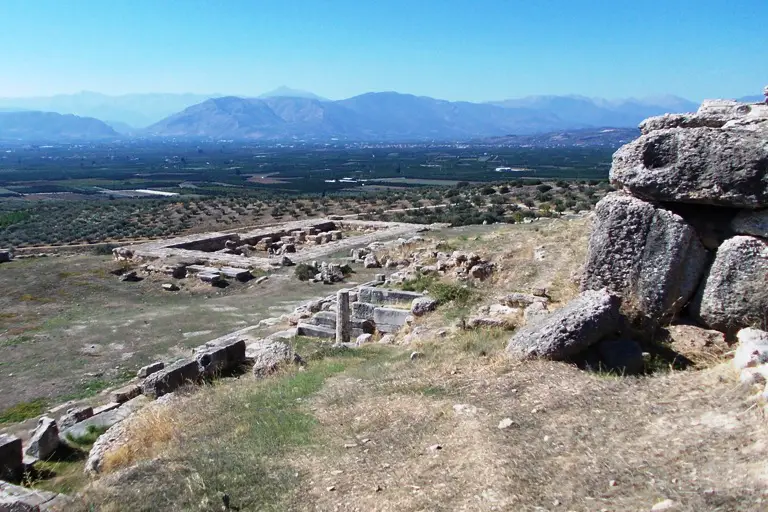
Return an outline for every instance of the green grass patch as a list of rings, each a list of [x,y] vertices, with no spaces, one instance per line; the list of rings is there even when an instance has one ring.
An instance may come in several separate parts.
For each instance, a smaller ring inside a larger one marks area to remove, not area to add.
[[[99,378],[95,378],[79,384],[76,390],[60,398],[64,401],[73,400],[77,400],[91,397],[116,384],[116,382]]]
[[[9,347],[18,346],[29,342],[33,340],[33,337],[28,335],[21,335],[19,336],[12,337],[4,340],[0,340],[0,347]]]
[[[66,434],[66,440],[75,445],[85,447],[89,447],[94,444],[94,443],[99,436],[105,432],[110,427],[104,426],[89,425],[86,430],[86,433],[80,436],[73,436],[69,433]]]
[[[19,403],[0,412],[0,424],[11,423],[18,423],[41,415],[45,412],[47,405],[47,401],[42,398],[38,398],[25,402]]]

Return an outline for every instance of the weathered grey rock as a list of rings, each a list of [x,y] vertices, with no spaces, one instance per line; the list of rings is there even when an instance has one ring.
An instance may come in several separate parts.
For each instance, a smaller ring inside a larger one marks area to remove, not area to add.
[[[365,269],[366,268],[380,268],[381,266],[380,262],[378,260],[375,255],[371,253],[366,256],[363,264]]]
[[[0,263],[5,262],[9,262],[13,259],[13,254],[11,250],[9,249],[0,249]]]
[[[484,280],[491,276],[493,270],[493,266],[489,263],[479,263],[472,266],[469,270],[469,275],[475,279]]]
[[[206,377],[213,377],[225,372],[235,370],[245,362],[246,356],[246,345],[244,340],[241,339],[237,340],[225,340],[211,347],[202,346],[196,354],[196,360],[199,365],[200,374]]]
[[[112,391],[111,398],[112,402],[120,403],[121,404],[126,402],[138,396],[142,393],[142,387],[138,384],[130,384],[116,390]]]
[[[734,233],[742,235],[750,235],[768,239],[768,209],[754,211],[746,210],[739,213],[732,221],[730,226]]]
[[[695,292],[706,265],[708,255],[693,229],[680,217],[675,214],[628,195],[613,192],[601,200],[597,206],[582,283],[582,290],[598,290],[604,288],[623,296],[630,306],[655,319],[667,319],[681,311]]]
[[[511,338],[507,348],[508,352],[518,357],[528,358],[541,357],[556,360],[563,360],[578,354],[590,346],[615,333],[621,322],[619,297],[604,290],[589,290],[582,293],[565,306],[555,311],[537,323],[522,328]]]
[[[139,369],[137,373],[137,377],[142,379],[148,377],[148,376],[161,370],[165,367],[164,363],[160,361],[161,362],[155,362],[145,366]]]
[[[66,410],[66,414],[59,418],[58,425],[61,431],[72,426],[93,416],[94,412],[93,407],[89,406],[84,406],[82,407],[74,408]]]
[[[246,360],[253,363],[253,367],[252,372],[255,377],[260,378],[272,373],[282,364],[291,363],[299,364],[303,361],[300,356],[294,352],[288,344],[278,341],[264,339],[251,342],[246,347]]]
[[[531,294],[522,293],[514,292],[516,293],[511,293],[504,296],[499,299],[500,303],[510,307],[521,308],[525,308],[537,302],[548,303],[548,298]]]
[[[396,332],[407,323],[408,319],[411,318],[411,314],[409,310],[381,307],[377,307],[374,311],[374,320],[377,330],[384,333],[392,333]]]
[[[359,335],[356,339],[356,345],[360,345],[371,342],[373,337],[373,335],[369,333],[364,333]]]
[[[59,445],[59,431],[55,419],[48,417],[43,417],[39,419],[36,428],[24,451],[25,455],[42,460],[47,460],[55,451]]]
[[[736,236],[723,243],[718,250],[712,264],[689,309],[692,316],[705,326],[731,334],[743,327],[760,326],[764,324],[768,308],[768,241],[759,238],[747,236]]]
[[[639,127],[642,134],[647,134],[654,131],[673,128],[699,128],[703,127],[720,128],[725,125],[728,119],[722,116],[699,116],[695,114],[665,114],[661,116],[651,117],[640,123]]]
[[[516,325],[515,322],[509,319],[494,317],[472,317],[467,320],[466,326],[471,329],[486,328],[514,329]]]
[[[23,469],[23,464],[22,441],[17,437],[6,434],[0,434],[0,480],[13,481],[13,482],[21,480]]]
[[[176,284],[172,283],[163,283],[162,286],[163,290],[168,291],[177,291],[180,289]]]
[[[746,328],[740,330],[737,334],[738,346],[734,354],[733,363],[737,369],[743,369],[756,367],[768,363],[768,332],[752,328]]]
[[[603,369],[624,374],[633,374],[642,373],[644,366],[644,361],[641,346],[635,341],[630,339],[616,338],[610,338],[600,341],[597,345],[597,349]]]
[[[193,359],[182,359],[159,371],[147,377],[142,386],[143,392],[146,395],[153,398],[158,398],[166,394],[174,391],[185,384],[192,382],[197,382],[200,378],[200,368],[197,360]]]
[[[438,303],[439,302],[435,299],[427,296],[414,299],[411,304],[411,313],[415,316],[422,316],[437,309]]]
[[[59,512],[74,509],[74,502],[72,498],[66,495],[35,489],[31,489],[12,484],[4,481],[0,481],[0,511],[5,512],[37,512],[54,511]]]
[[[536,301],[527,306],[523,312],[523,319],[526,324],[532,324],[546,317],[549,313],[547,302],[541,301]]]
[[[391,334],[386,334],[380,338],[379,343],[382,344],[393,344],[395,341],[395,336]]]
[[[614,154],[610,177],[613,184],[627,189],[637,196],[663,201],[714,205],[755,209],[768,205],[768,139],[761,133],[736,130],[724,130],[713,128],[675,128],[651,132],[622,147]]]
[[[221,280],[221,274],[218,272],[198,272],[197,277],[203,282],[213,284],[218,284]]]

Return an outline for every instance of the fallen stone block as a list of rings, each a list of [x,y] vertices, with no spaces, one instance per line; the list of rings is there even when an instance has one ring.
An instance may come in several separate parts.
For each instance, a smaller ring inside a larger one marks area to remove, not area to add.
[[[245,341],[241,339],[224,343],[214,347],[207,347],[196,353],[196,359],[200,367],[200,373],[207,377],[213,377],[223,372],[235,370],[245,362],[246,356],[246,348]]]
[[[119,389],[115,390],[111,393],[111,401],[121,404],[126,402],[142,393],[142,387],[138,384],[130,384]]]
[[[147,377],[152,374],[162,370],[165,366],[163,362],[154,362],[139,369],[137,373],[137,377],[142,379]]]
[[[93,413],[94,416],[103,413],[111,411],[118,408],[121,404],[114,402],[110,402],[108,403],[94,408]]]
[[[281,365],[288,363],[300,364],[303,362],[300,356],[293,352],[292,348],[287,344],[279,341],[265,339],[252,342],[246,346],[246,360],[253,364],[252,372],[255,377],[260,378],[272,373]]]
[[[6,249],[0,249],[0,263],[5,262],[9,262],[12,260],[13,254],[10,250]]]
[[[422,316],[437,309],[438,304],[437,300],[430,297],[420,297],[412,300],[411,306],[411,313],[415,316]]]
[[[198,272],[197,277],[203,282],[213,284],[219,283],[221,280],[221,276],[218,272],[214,273],[208,272]]]
[[[304,323],[299,323],[297,326],[297,335],[302,336],[321,338],[335,339],[336,335],[335,327],[334,329],[326,327]]]
[[[36,428],[24,451],[25,455],[42,460],[47,460],[55,451],[58,447],[60,442],[59,437],[59,430],[55,420],[48,417],[43,417],[39,419]]]
[[[85,406],[83,407],[75,408],[67,410],[65,415],[59,419],[58,424],[61,431],[72,426],[93,416],[94,414],[94,409],[90,406]]]
[[[394,333],[400,330],[401,327],[405,325],[412,316],[410,310],[406,310],[382,307],[377,307],[374,311],[374,322],[377,330],[384,333]]]
[[[152,398],[157,398],[174,391],[185,384],[198,381],[200,377],[200,369],[197,360],[183,359],[147,377],[142,386],[144,394]]]
[[[241,268],[231,267],[222,267],[220,270],[221,274],[225,277],[231,278],[243,282],[250,280],[253,276],[250,271],[251,270]]]
[[[21,480],[23,471],[23,464],[22,441],[17,437],[6,434],[0,434],[0,480],[12,481],[15,482]]]
[[[175,284],[173,283],[163,283],[162,286],[163,290],[168,291],[179,291],[180,288]]]
[[[506,351],[517,357],[528,358],[541,357],[556,360],[564,360],[574,356],[585,350],[590,346],[615,333],[619,327],[621,322],[619,297],[604,290],[583,292],[565,306],[555,311],[538,322],[521,328],[510,340]]]
[[[484,328],[514,329],[516,325],[512,320],[503,318],[493,317],[473,317],[467,320],[467,328],[473,329]]]
[[[516,293],[518,292],[508,294],[499,299],[500,303],[510,307],[521,308],[525,308],[537,302],[547,303],[548,299],[544,297],[525,293]]]

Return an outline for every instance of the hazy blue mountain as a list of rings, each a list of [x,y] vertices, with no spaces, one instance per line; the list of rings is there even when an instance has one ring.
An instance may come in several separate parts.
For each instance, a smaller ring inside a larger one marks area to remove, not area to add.
[[[599,127],[634,128],[646,117],[671,112],[695,111],[697,104],[672,96],[653,99],[610,101],[571,96],[540,96],[494,103],[453,102],[393,92],[368,93],[338,101],[324,101],[316,99],[281,96],[261,99],[232,97],[213,99],[188,108],[150,127],[148,133],[159,136],[190,137],[209,137],[235,139],[340,138],[354,140],[461,140],[513,134],[520,135]]]
[[[105,123],[97,119],[72,115],[64,115],[50,112],[24,111],[22,112],[0,112],[0,139],[6,140],[33,141],[90,140],[117,139],[121,136]]]
[[[234,97],[224,97],[211,99],[185,109],[147,128],[147,134],[174,137],[195,137],[241,139],[260,139],[283,133],[284,120],[277,115],[263,100]]]
[[[13,98],[0,98],[0,108],[9,108],[53,112],[106,119],[136,127],[145,127],[187,107],[201,102],[216,95],[182,94],[132,94],[117,96],[111,96],[93,92],[84,91],[76,94],[68,94],[45,97]]]
[[[636,126],[645,118],[666,113],[685,112],[692,112],[698,108],[698,104],[673,96],[667,96],[656,98],[617,100],[613,101],[601,99],[596,99],[579,96],[532,96],[530,97],[493,102],[493,104],[507,108],[526,108],[550,112],[556,115],[565,122],[572,123],[581,123],[585,126],[602,126],[623,127]]]
[[[738,101],[748,103],[754,103],[761,102],[765,101],[765,96],[759,95],[756,95],[752,96],[746,96],[738,99]]]
[[[328,101],[328,100],[308,91],[298,89],[294,89],[286,86],[281,86],[271,91],[265,92],[257,97],[261,99],[282,97],[311,99],[321,101]]]

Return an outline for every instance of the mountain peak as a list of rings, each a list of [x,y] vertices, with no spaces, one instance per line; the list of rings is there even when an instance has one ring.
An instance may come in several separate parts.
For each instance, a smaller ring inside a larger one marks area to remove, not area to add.
[[[311,92],[303,90],[290,88],[290,87],[283,85],[271,91],[259,95],[258,98],[266,98],[285,97],[302,98],[323,101],[327,101],[327,100]]]

